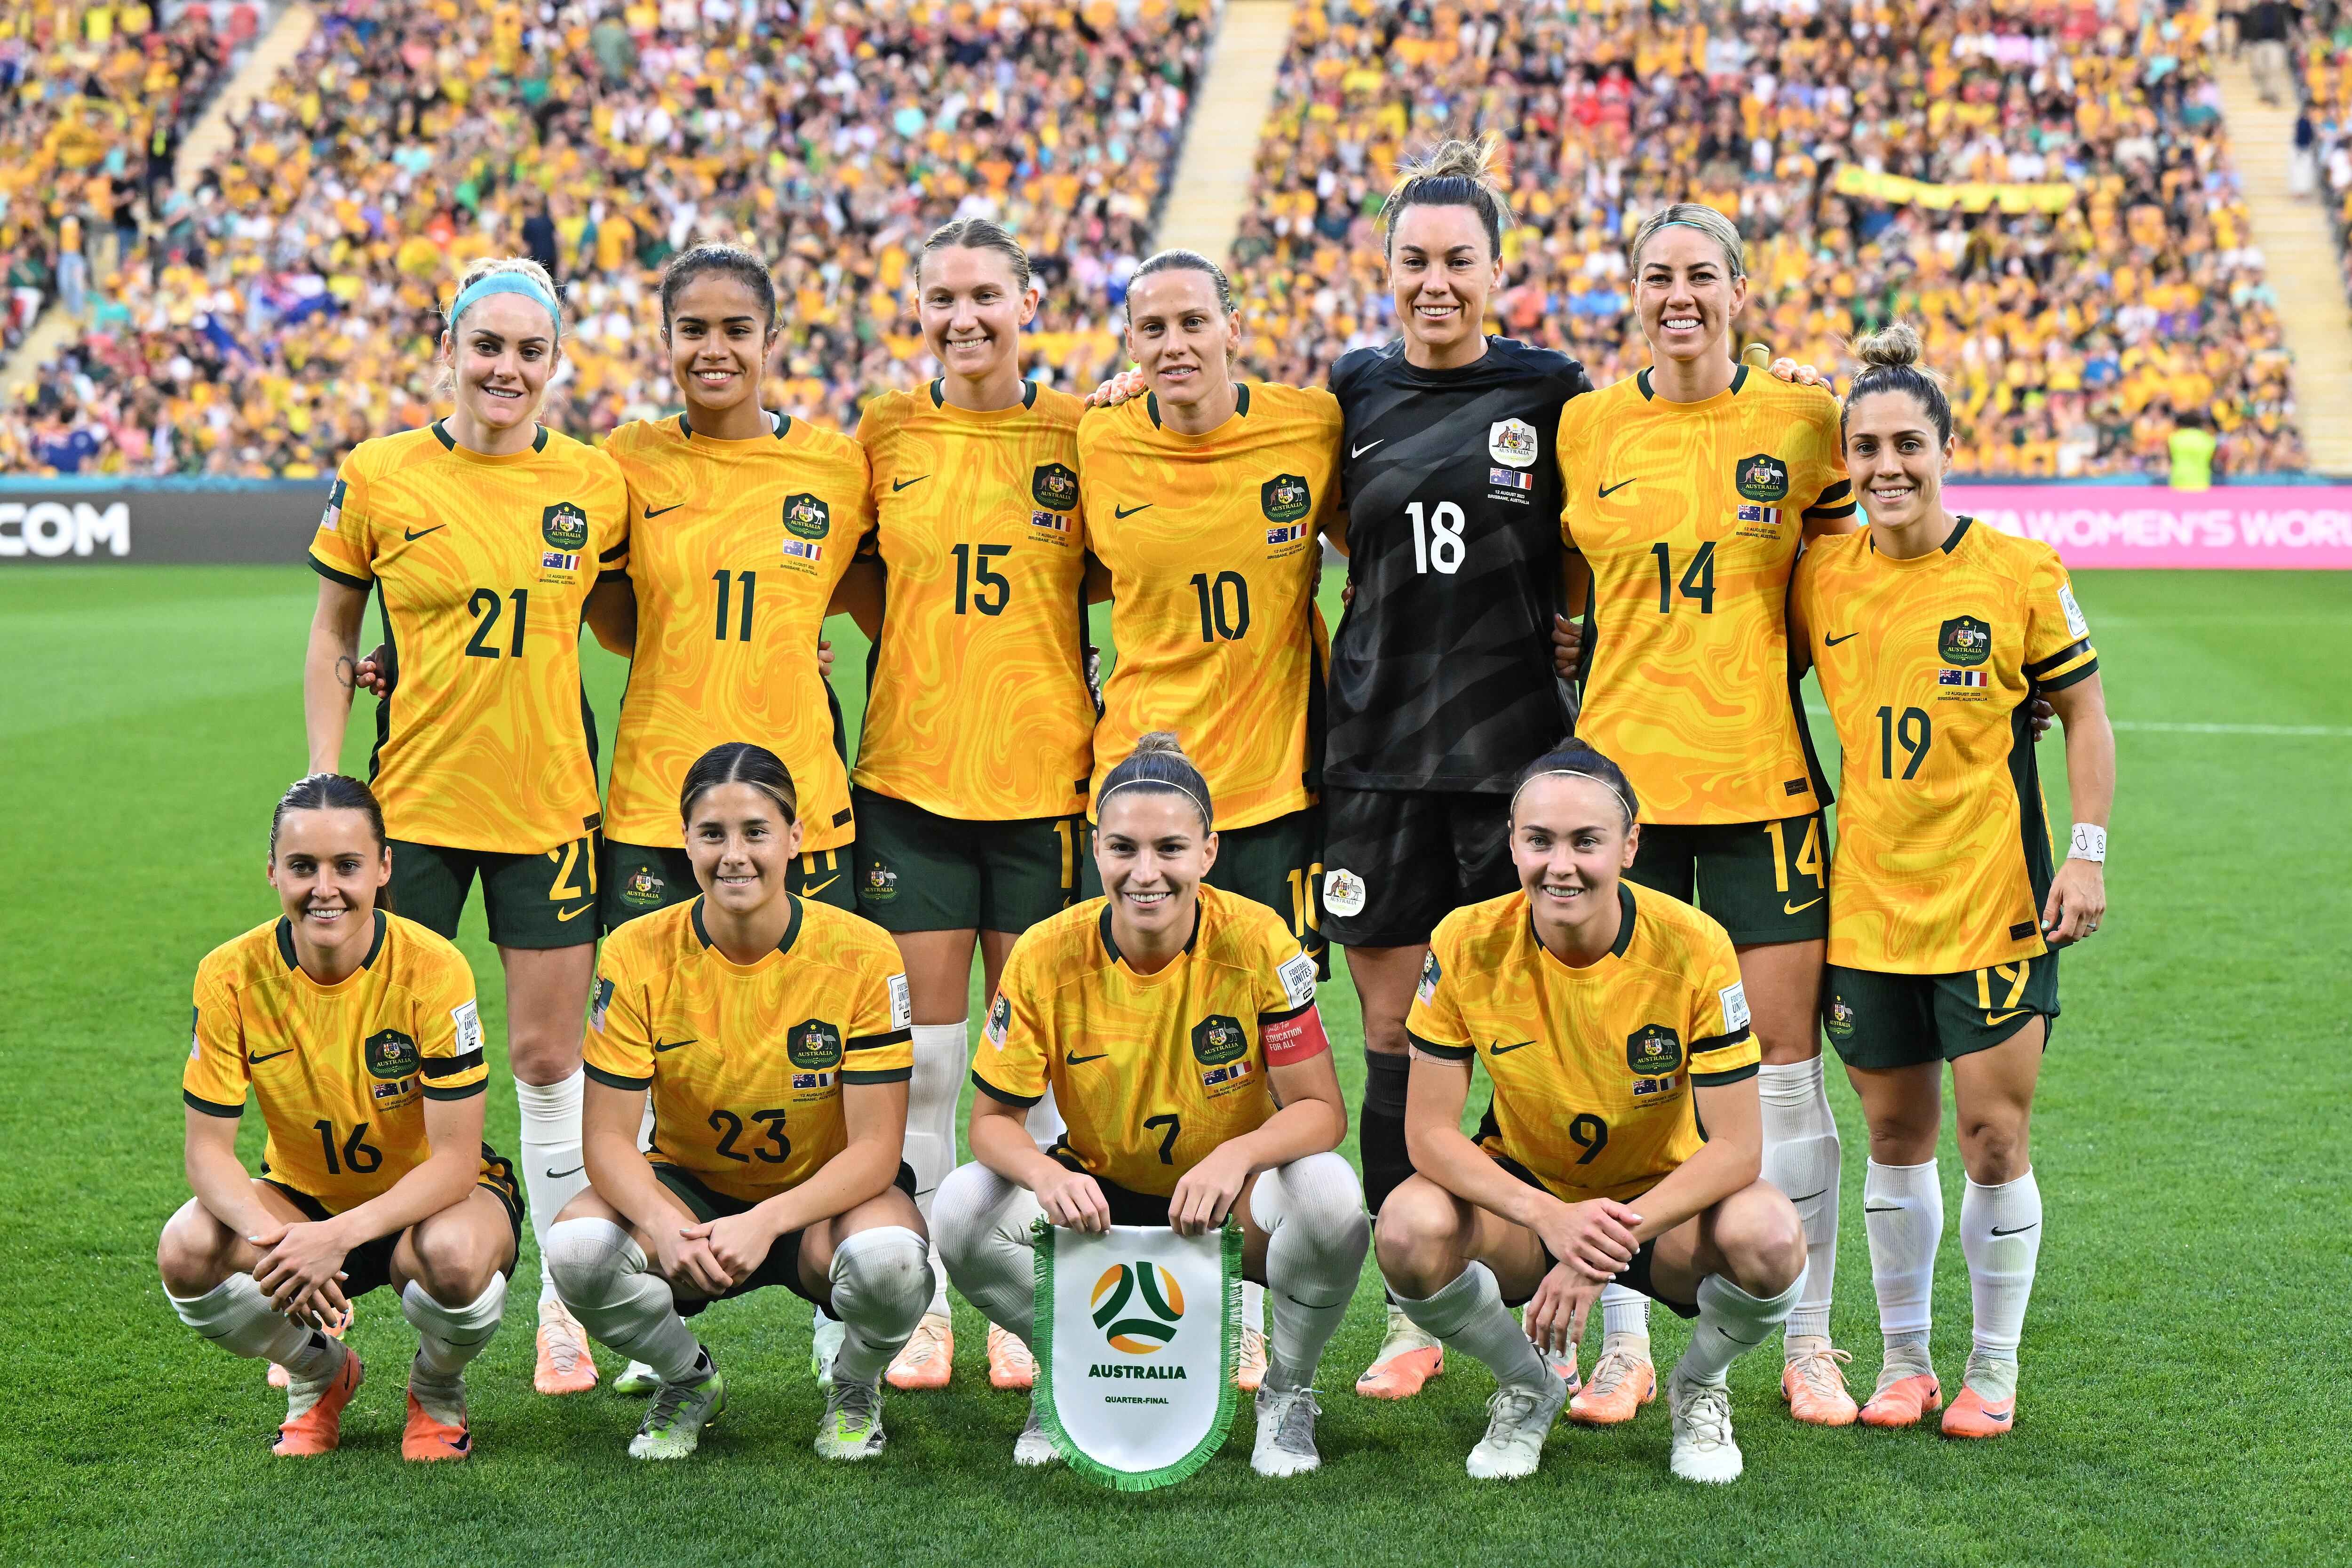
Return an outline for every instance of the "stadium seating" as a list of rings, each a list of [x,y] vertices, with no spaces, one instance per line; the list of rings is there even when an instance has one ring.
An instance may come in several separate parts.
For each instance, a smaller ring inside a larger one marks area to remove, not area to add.
[[[1955,378],[1966,473],[2069,476],[2159,469],[2173,410],[2210,408],[2231,473],[2301,467],[2278,329],[2238,198],[2208,70],[2208,24],[2193,11],[2139,2],[1845,5],[1745,0],[1732,26],[1707,27],[1685,6],[1559,0],[1501,8],[1412,0],[1304,0],[1260,160],[1257,195],[1238,243],[1251,366],[1272,380],[1316,384],[1346,349],[1393,336],[1372,223],[1397,155],[1449,133],[1507,137],[1520,227],[1504,240],[1508,286],[1495,303],[1507,331],[1575,352],[1602,384],[1644,363],[1624,278],[1623,244],[1644,212],[1672,199],[1711,202],[1744,223],[1754,289],[1743,332],[1824,368],[1841,361],[1840,341],[1899,313],[1923,324],[1932,362]]]
[[[575,335],[549,421],[583,437],[677,404],[658,348],[657,269],[667,256],[701,240],[737,241],[775,258],[787,329],[767,399],[803,417],[845,428],[866,395],[918,379],[927,363],[912,320],[909,259],[924,231],[955,215],[1005,220],[1035,255],[1046,294],[1033,340],[1032,374],[1091,386],[1118,352],[1110,323],[1172,165],[1206,37],[1206,0],[1092,0],[1083,7],[1024,0],[919,7],[877,0],[757,5],[712,0],[552,8],[436,0],[353,0],[321,11],[318,32],[189,196],[195,220],[134,268],[100,324],[44,380],[52,403],[79,393],[110,429],[110,460],[139,471],[315,476],[362,437],[430,418],[436,308],[467,259],[487,253],[536,253],[570,289]]]

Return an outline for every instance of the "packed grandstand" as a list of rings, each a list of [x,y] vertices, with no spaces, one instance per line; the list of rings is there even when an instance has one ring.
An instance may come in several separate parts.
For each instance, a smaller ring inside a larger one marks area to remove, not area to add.
[[[491,251],[537,254],[566,285],[576,325],[552,423],[589,437],[673,401],[659,358],[656,278],[664,258],[698,238],[740,241],[774,258],[788,324],[767,398],[799,416],[846,428],[866,397],[931,374],[913,328],[908,255],[932,224],[977,213],[1006,221],[1035,255],[1045,292],[1030,374],[1083,387],[1122,362],[1116,328],[1127,275],[1150,249],[1214,22],[1208,0],[1087,5],[687,0],[609,6],[352,0],[317,7],[319,28],[215,161],[179,189],[145,175],[153,82],[192,72],[134,7],[111,8],[109,45],[20,34],[0,47],[16,79],[0,132],[0,248],[24,275],[11,322],[53,279],[62,224],[119,228],[73,341],[0,418],[0,465],[152,473],[318,477],[358,439],[429,418],[436,307],[468,258]],[[2148,2],[1684,5],[1549,0],[1509,5],[1304,0],[1234,256],[1250,374],[1315,384],[1346,348],[1394,335],[1372,220],[1399,154],[1448,133],[1498,132],[1507,142],[1519,226],[1507,237],[1498,331],[1571,349],[1606,384],[1635,363],[1622,245],[1646,210],[1695,198],[1736,215],[1750,238],[1747,337],[1823,367],[1842,366],[1843,341],[1900,314],[1919,321],[1960,407],[1963,472],[2059,477],[2158,469],[2178,418],[2210,417],[2226,473],[2299,468],[2287,356],[2235,182],[2210,68],[2221,33],[2200,8]],[[130,172],[132,207],[101,214],[92,167]],[[2303,74],[2314,93],[2341,79],[2313,52]],[[76,62],[71,79],[28,65],[54,47]]]

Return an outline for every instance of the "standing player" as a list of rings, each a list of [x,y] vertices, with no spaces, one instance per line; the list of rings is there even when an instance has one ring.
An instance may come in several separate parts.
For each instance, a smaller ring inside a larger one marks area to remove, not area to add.
[[[2096,931],[2105,909],[2105,827],[2114,795],[2115,750],[2086,624],[2055,551],[1946,511],[1939,489],[1956,447],[1945,391],[1918,363],[1918,337],[1902,323],[1855,346],[1862,365],[1843,407],[1845,458],[1871,517],[1868,531],[1823,542],[1800,563],[1790,613],[1798,658],[1815,663],[1844,752],[1823,1022],[1863,1101],[1871,1140],[1864,1206],[1886,1354],[1864,1423],[1907,1426],[1942,1403],[1928,1355],[1930,1285],[1944,1217],[1936,1157],[1943,1063],[1950,1063],[1967,1182],[1959,1226],[1974,1294],[1974,1341],[1958,1395],[1941,1419],[1946,1435],[1983,1438],[2009,1431],[2014,1419],[2020,1339],[2042,1236],[2042,1209],[2028,1152],[2032,1096],[2058,1007],[2055,951]],[[2033,695],[2045,692],[2064,727],[2074,823],[2070,856],[2053,874],[2031,731]]]
[[[817,643],[835,590],[872,521],[865,453],[855,442],[760,405],[761,373],[777,332],[773,279],[758,258],[734,247],[698,246],[667,267],[661,289],[665,341],[686,409],[675,417],[622,425],[604,444],[628,483],[632,539],[620,603],[634,632],[607,800],[602,898],[606,929],[697,895],[675,807],[679,785],[697,757],[729,738],[753,737],[777,753],[803,789],[807,834],[788,879],[794,895],[853,910],[848,849],[854,832],[839,706],[818,667]]]
[[[772,752],[740,742],[716,747],[691,765],[678,805],[700,897],[629,923],[605,943],[592,1016],[585,1150],[593,1187],[574,1199],[550,1234],[550,1258],[567,1301],[598,1338],[649,1365],[656,1379],[652,1404],[628,1450],[634,1458],[684,1458],[725,1405],[725,1382],[684,1319],[716,1300],[778,1284],[828,1310],[845,1325],[815,1449],[829,1459],[860,1461],[884,1447],[879,1377],[933,1295],[927,1246],[901,1156],[908,1059],[905,983],[890,942],[866,921],[788,890],[801,835],[793,782]],[[637,1137],[649,1091],[657,1124],[649,1157]]]
[[[580,1142],[582,1020],[595,953],[599,814],[593,743],[579,671],[578,636],[593,586],[627,563],[626,486],[604,455],[537,424],[535,415],[561,350],[562,311],[544,271],[529,259],[482,259],[469,268],[448,315],[441,349],[456,407],[428,427],[362,442],[342,463],[309,559],[323,580],[304,669],[305,716],[312,772],[337,768],[348,723],[361,619],[373,587],[396,679],[379,705],[371,773],[393,840],[393,893],[408,917],[448,938],[477,877],[506,975],[509,1050],[520,1107],[522,1172],[543,1257],[535,1386],[549,1394],[593,1387],[595,1365],[544,1268],[545,1226],[584,1184]]]
[[[1491,164],[1495,144],[1451,141],[1404,167],[1382,210],[1389,274],[1402,339],[1340,359],[1329,384],[1346,416],[1340,479],[1351,595],[1332,646],[1323,890],[1326,935],[1349,949],[1348,968],[1363,1006],[1367,1077],[1359,1137],[1368,1202],[1376,1215],[1388,1193],[1413,1173],[1405,1144],[1406,1016],[1433,928],[1453,909],[1507,893],[1515,886],[1504,805],[1518,770],[1571,726],[1573,705],[1553,670],[1551,627],[1564,604],[1559,479],[1551,449],[1564,402],[1591,388],[1580,363],[1562,353],[1482,334],[1487,297],[1500,283],[1499,238],[1513,220]],[[1402,1399],[1443,1369],[1443,1350],[1391,1303],[1385,1342],[1355,1386],[1360,1394]]]
[[[1632,243],[1636,306],[1654,363],[1633,378],[1568,405],[1559,433],[1568,542],[1591,568],[1580,733],[1624,769],[1644,805],[1643,833],[1628,879],[1706,908],[1736,943],[1759,1048],[1765,1178],[1789,1194],[1806,1222],[1808,1292],[1790,1319],[1782,1389],[1799,1420],[1844,1426],[1856,1415],[1828,1336],[1840,1152],[1822,1084],[1816,1016],[1827,927],[1826,792],[1801,715],[1784,621],[1788,584],[1803,538],[1851,530],[1853,507],[1837,439],[1837,404],[1820,390],[1785,384],[1733,361],[1729,332],[1748,294],[1738,230],[1713,207],[1677,203],[1648,217]],[[1655,1389],[1647,1352],[1646,1306],[1622,1294],[1606,1301],[1602,1358],[1570,1414],[1594,1423],[1629,1419]]]
[[[1128,297],[1128,342],[1148,394],[1085,419],[1078,433],[1080,488],[1091,549],[1110,573],[1117,653],[1093,746],[1095,790],[1147,731],[1192,736],[1198,766],[1220,802],[1220,846],[1210,885],[1255,900],[1284,916],[1303,949],[1328,973],[1317,900],[1321,856],[1317,805],[1322,740],[1326,635],[1315,603],[1322,535],[1336,517],[1339,405],[1327,391],[1234,384],[1230,371],[1241,329],[1223,271],[1195,252],[1170,249],[1148,258],[1132,276]]]
[[[1472,1477],[1498,1479],[1531,1474],[1569,1389],[1545,1359],[1572,1352],[1591,1303],[1609,1280],[1664,1300],[1697,1327],[1669,1384],[1673,1474],[1691,1481],[1728,1482],[1741,1472],[1725,1376],[1731,1361],[1782,1323],[1797,1300],[1807,1261],[1801,1222],[1788,1198],[1762,1180],[1756,1048],[1732,944],[1718,923],[1684,902],[1620,879],[1638,854],[1637,796],[1620,770],[1584,743],[1574,740],[1528,766],[1510,806],[1510,844],[1521,890],[1451,913],[1437,927],[1410,1021],[1413,1052],[1408,1126],[1417,1175],[1395,1190],[1379,1219],[1380,1266],[1407,1312],[1427,1331],[1486,1364],[1498,1379],[1488,1431],[1467,1459]],[[1476,1143],[1458,1131],[1476,1058],[1495,1084],[1494,1101]],[[1511,1300],[1528,1301],[1524,1329],[1506,1310]]]
[[[923,1212],[956,1161],[955,1116],[971,1055],[966,1019],[975,943],[992,995],[1016,936],[1074,901],[1086,850],[1086,809],[1096,708],[1085,670],[1087,521],[1079,510],[1076,398],[1022,379],[1020,332],[1038,306],[1027,256],[1002,227],[971,218],[934,230],[917,258],[918,310],[926,345],[944,374],[916,392],[887,392],[866,405],[857,435],[870,457],[885,607],[874,647],[853,796],[858,828],[855,871],[859,911],[893,934],[906,964],[915,1022],[907,1151]],[[894,1387],[941,1387],[949,1379],[954,1343],[941,1276],[940,1294],[889,1373]],[[1033,1373],[1023,1341],[992,1327],[988,1337],[992,1384],[1027,1388]]]
[[[212,952],[198,969],[190,1054],[184,1072],[187,1176],[194,1195],[163,1228],[157,1261],[172,1307],[193,1330],[235,1355],[268,1359],[289,1369],[289,1415],[273,1451],[289,1457],[324,1454],[338,1447],[341,1412],[364,1378],[359,1355],[317,1329],[362,1294],[390,1284],[421,1339],[410,1373],[402,1457],[413,1460],[463,1459],[471,1454],[462,1371],[496,1333],[522,1221],[512,1170],[482,1140],[486,1084],[473,980],[465,959],[451,943],[383,907],[392,865],[377,803],[362,784],[335,774],[312,774],[286,791],[272,818],[268,871],[284,914]],[[261,1178],[248,1178],[235,1152],[236,1128],[249,1088],[268,1126]]]
[[[1266,1287],[1273,1352],[1256,1398],[1255,1471],[1278,1478],[1316,1469],[1314,1372],[1353,1294],[1369,1237],[1357,1179],[1337,1150],[1347,1117],[1314,999],[1315,971],[1284,919],[1259,903],[1202,884],[1220,855],[1211,787],[1170,735],[1151,734],[1109,773],[1097,794],[1097,871],[1108,892],[1034,926],[1015,944],[974,1060],[971,1142],[975,1159],[943,1184],[936,1208],[941,1248],[957,1286],[996,1323],[1026,1339],[1034,1317],[1033,1226],[1039,1218],[1098,1233],[1109,1225],[1165,1226],[1196,1236],[1238,1215],[1244,1231],[1244,1273]],[[1052,1152],[1041,1154],[1022,1126],[1025,1111],[1051,1089],[1070,1125]],[[1031,1421],[1015,1444],[1015,1463],[1041,1466],[1055,1458],[1033,1399]]]

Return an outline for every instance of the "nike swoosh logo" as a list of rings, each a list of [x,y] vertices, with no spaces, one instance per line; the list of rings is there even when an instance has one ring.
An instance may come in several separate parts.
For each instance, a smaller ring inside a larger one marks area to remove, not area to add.
[[[689,1038],[673,1042],[662,1042],[657,1040],[653,1047],[656,1054],[677,1049],[696,1043],[696,1038]]]
[[[1489,1056],[1507,1054],[1525,1047],[1534,1043],[1531,1039],[1507,1046],[1497,1043],[1490,1044]]]
[[[913,479],[903,480],[893,479],[893,492],[896,493],[920,482],[932,476],[926,474]]]
[[[645,520],[649,520],[666,514],[669,511],[680,509],[686,503],[675,503],[670,506],[658,509],[647,508],[644,513]]]
[[[1622,489],[1635,481],[1627,479],[1613,486],[1601,486],[1598,489],[1598,499],[1605,499],[1617,490]]]
[[[581,1166],[576,1166],[567,1171],[547,1170],[545,1173],[548,1178],[554,1179],[560,1179],[578,1173],[584,1169],[584,1163]]]
[[[1823,1195],[1828,1189],[1823,1189],[1813,1194],[1800,1197],[1790,1197],[1791,1204],[1809,1202]]]
[[[2026,1009],[2018,1009],[1998,1014],[1987,1013],[1986,1021],[1988,1026],[1995,1026],[2030,1010]]]
[[[1825,646],[1832,647],[1859,635],[1858,633],[1849,633],[1843,636],[1824,638]]]
[[[1108,1053],[1098,1053],[1090,1056],[1081,1057],[1066,1052],[1066,1066],[1075,1066],[1107,1058]]]
[[[1904,1205],[1887,1205],[1874,1207],[1866,1205],[1865,1212],[1871,1214],[1905,1212]]]
[[[1822,898],[1817,898],[1803,904],[1792,904],[1784,900],[1784,915],[1794,915],[1823,901]]]
[[[566,921],[588,911],[595,906],[592,903],[568,911],[558,910],[557,917],[560,922]]]
[[[2002,1237],[2021,1234],[2038,1227],[2039,1222],[2025,1226],[2004,1230],[1997,1226],[1991,1229],[1990,1234],[1995,1237]]]
[[[261,1056],[248,1056],[248,1065],[257,1065],[292,1053],[293,1047],[289,1048]]]
[[[404,538],[407,542],[415,542],[448,525],[435,525],[434,527],[420,531],[404,531]]]
[[[804,887],[800,891],[799,896],[804,898],[813,897],[824,891],[839,880],[839,872],[820,883]]]
[[[1385,438],[1381,438],[1363,446],[1351,447],[1349,455],[1351,458],[1357,458],[1381,445],[1384,444]]]
[[[1144,505],[1129,508],[1122,508],[1115,507],[1114,518],[1122,520],[1146,510],[1150,510],[1154,503],[1145,503]]]

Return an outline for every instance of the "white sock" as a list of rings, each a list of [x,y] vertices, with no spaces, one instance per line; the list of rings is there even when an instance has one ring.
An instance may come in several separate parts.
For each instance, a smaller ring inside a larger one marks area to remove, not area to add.
[[[1242,1306],[1242,1323],[1244,1328],[1263,1334],[1265,1331],[1265,1287],[1245,1280],[1243,1285]]]
[[[701,1346],[677,1311],[675,1297],[667,1282],[651,1268],[644,1253],[623,1227],[601,1219],[572,1219],[551,1226],[545,1257],[549,1274],[558,1282],[562,1301],[593,1337],[651,1368],[665,1383],[689,1381],[702,1361]]]
[[[1974,1315],[1973,1346],[1976,1358],[2008,1363],[2016,1363],[2042,1237],[2042,1207],[2035,1178],[2030,1171],[2006,1184],[1987,1187],[1969,1179],[1963,1196],[1959,1230],[1970,1277]]]
[[[848,1236],[836,1246],[830,1269],[835,1310],[845,1325],[844,1340],[833,1368],[835,1382],[868,1384],[879,1375],[919,1325],[935,1289],[927,1242],[914,1232],[901,1226],[882,1226]]]
[[[535,1085],[515,1081],[520,1114],[520,1163],[528,1197],[530,1225],[541,1255],[541,1305],[558,1300],[558,1291],[546,1258],[550,1229],[563,1207],[588,1185],[582,1152],[581,1118],[585,1079],[584,1069],[577,1069],[569,1078],[550,1085]]]
[[[1936,1160],[1919,1164],[1895,1167],[1868,1161],[1864,1176],[1865,1224],[1883,1338],[1890,1351],[1898,1346],[1916,1346],[1924,1353],[1929,1338],[1934,1267],[1943,1225],[1943,1201]]]
[[[404,1315],[421,1335],[415,1367],[431,1380],[444,1382],[457,1377],[468,1363],[481,1352],[495,1334],[502,1316],[507,1283],[505,1274],[498,1273],[473,1302],[458,1307],[446,1307],[426,1292],[421,1283],[411,1279],[402,1293],[401,1305]]]
[[[1627,1336],[1648,1342],[1650,1298],[1627,1287],[1612,1284],[1604,1287],[1600,1296],[1604,1339]]]
[[[646,1097],[642,1115],[637,1142],[640,1152],[648,1152],[653,1148],[657,1120],[650,1091]]]
[[[1344,1319],[1359,1281],[1370,1235],[1361,1186],[1347,1160],[1333,1152],[1306,1156],[1262,1173],[1250,1196],[1252,1216],[1270,1237],[1265,1263],[1268,1284],[1262,1301],[1272,1321],[1265,1387],[1279,1390],[1310,1387],[1321,1354]]]
[[[915,1174],[917,1205],[929,1227],[935,1189],[956,1166],[956,1111],[971,1059],[966,1019],[945,1025],[913,1025],[910,1031],[913,1055],[904,1157]],[[948,1316],[945,1271],[934,1247],[929,1255],[936,1293],[926,1310],[940,1316]]]
[[[1763,1142],[1762,1176],[1790,1197],[1800,1214],[1807,1242],[1806,1291],[1787,1323],[1789,1336],[1828,1336],[1836,1252],[1841,1152],[1838,1131],[1826,1098],[1822,1058],[1800,1063],[1761,1066],[1759,1075]]]
[[[1764,1341],[1787,1320],[1805,1287],[1802,1275],[1781,1292],[1770,1298],[1758,1298],[1747,1293],[1723,1275],[1707,1275],[1700,1283],[1696,1297],[1700,1310],[1688,1345],[1674,1373],[1688,1382],[1720,1384],[1733,1360]]]
[[[1451,1349],[1467,1354],[1488,1367],[1501,1386],[1542,1386],[1552,1374],[1518,1321],[1503,1303],[1496,1279],[1485,1264],[1473,1261],[1454,1280],[1429,1298],[1417,1300],[1399,1294],[1396,1302],[1408,1317]]]
[[[1034,1312],[1034,1255],[1031,1226],[1044,1214],[1033,1193],[972,1162],[959,1168],[941,1184],[934,1205],[933,1235],[956,1289],[993,1323],[1029,1344],[1032,1336]]]
[[[184,1299],[166,1295],[178,1316],[186,1325],[232,1355],[275,1362],[289,1368],[289,1377],[314,1376],[337,1365],[340,1359],[335,1341],[275,1310],[249,1274],[237,1273],[201,1297]]]

